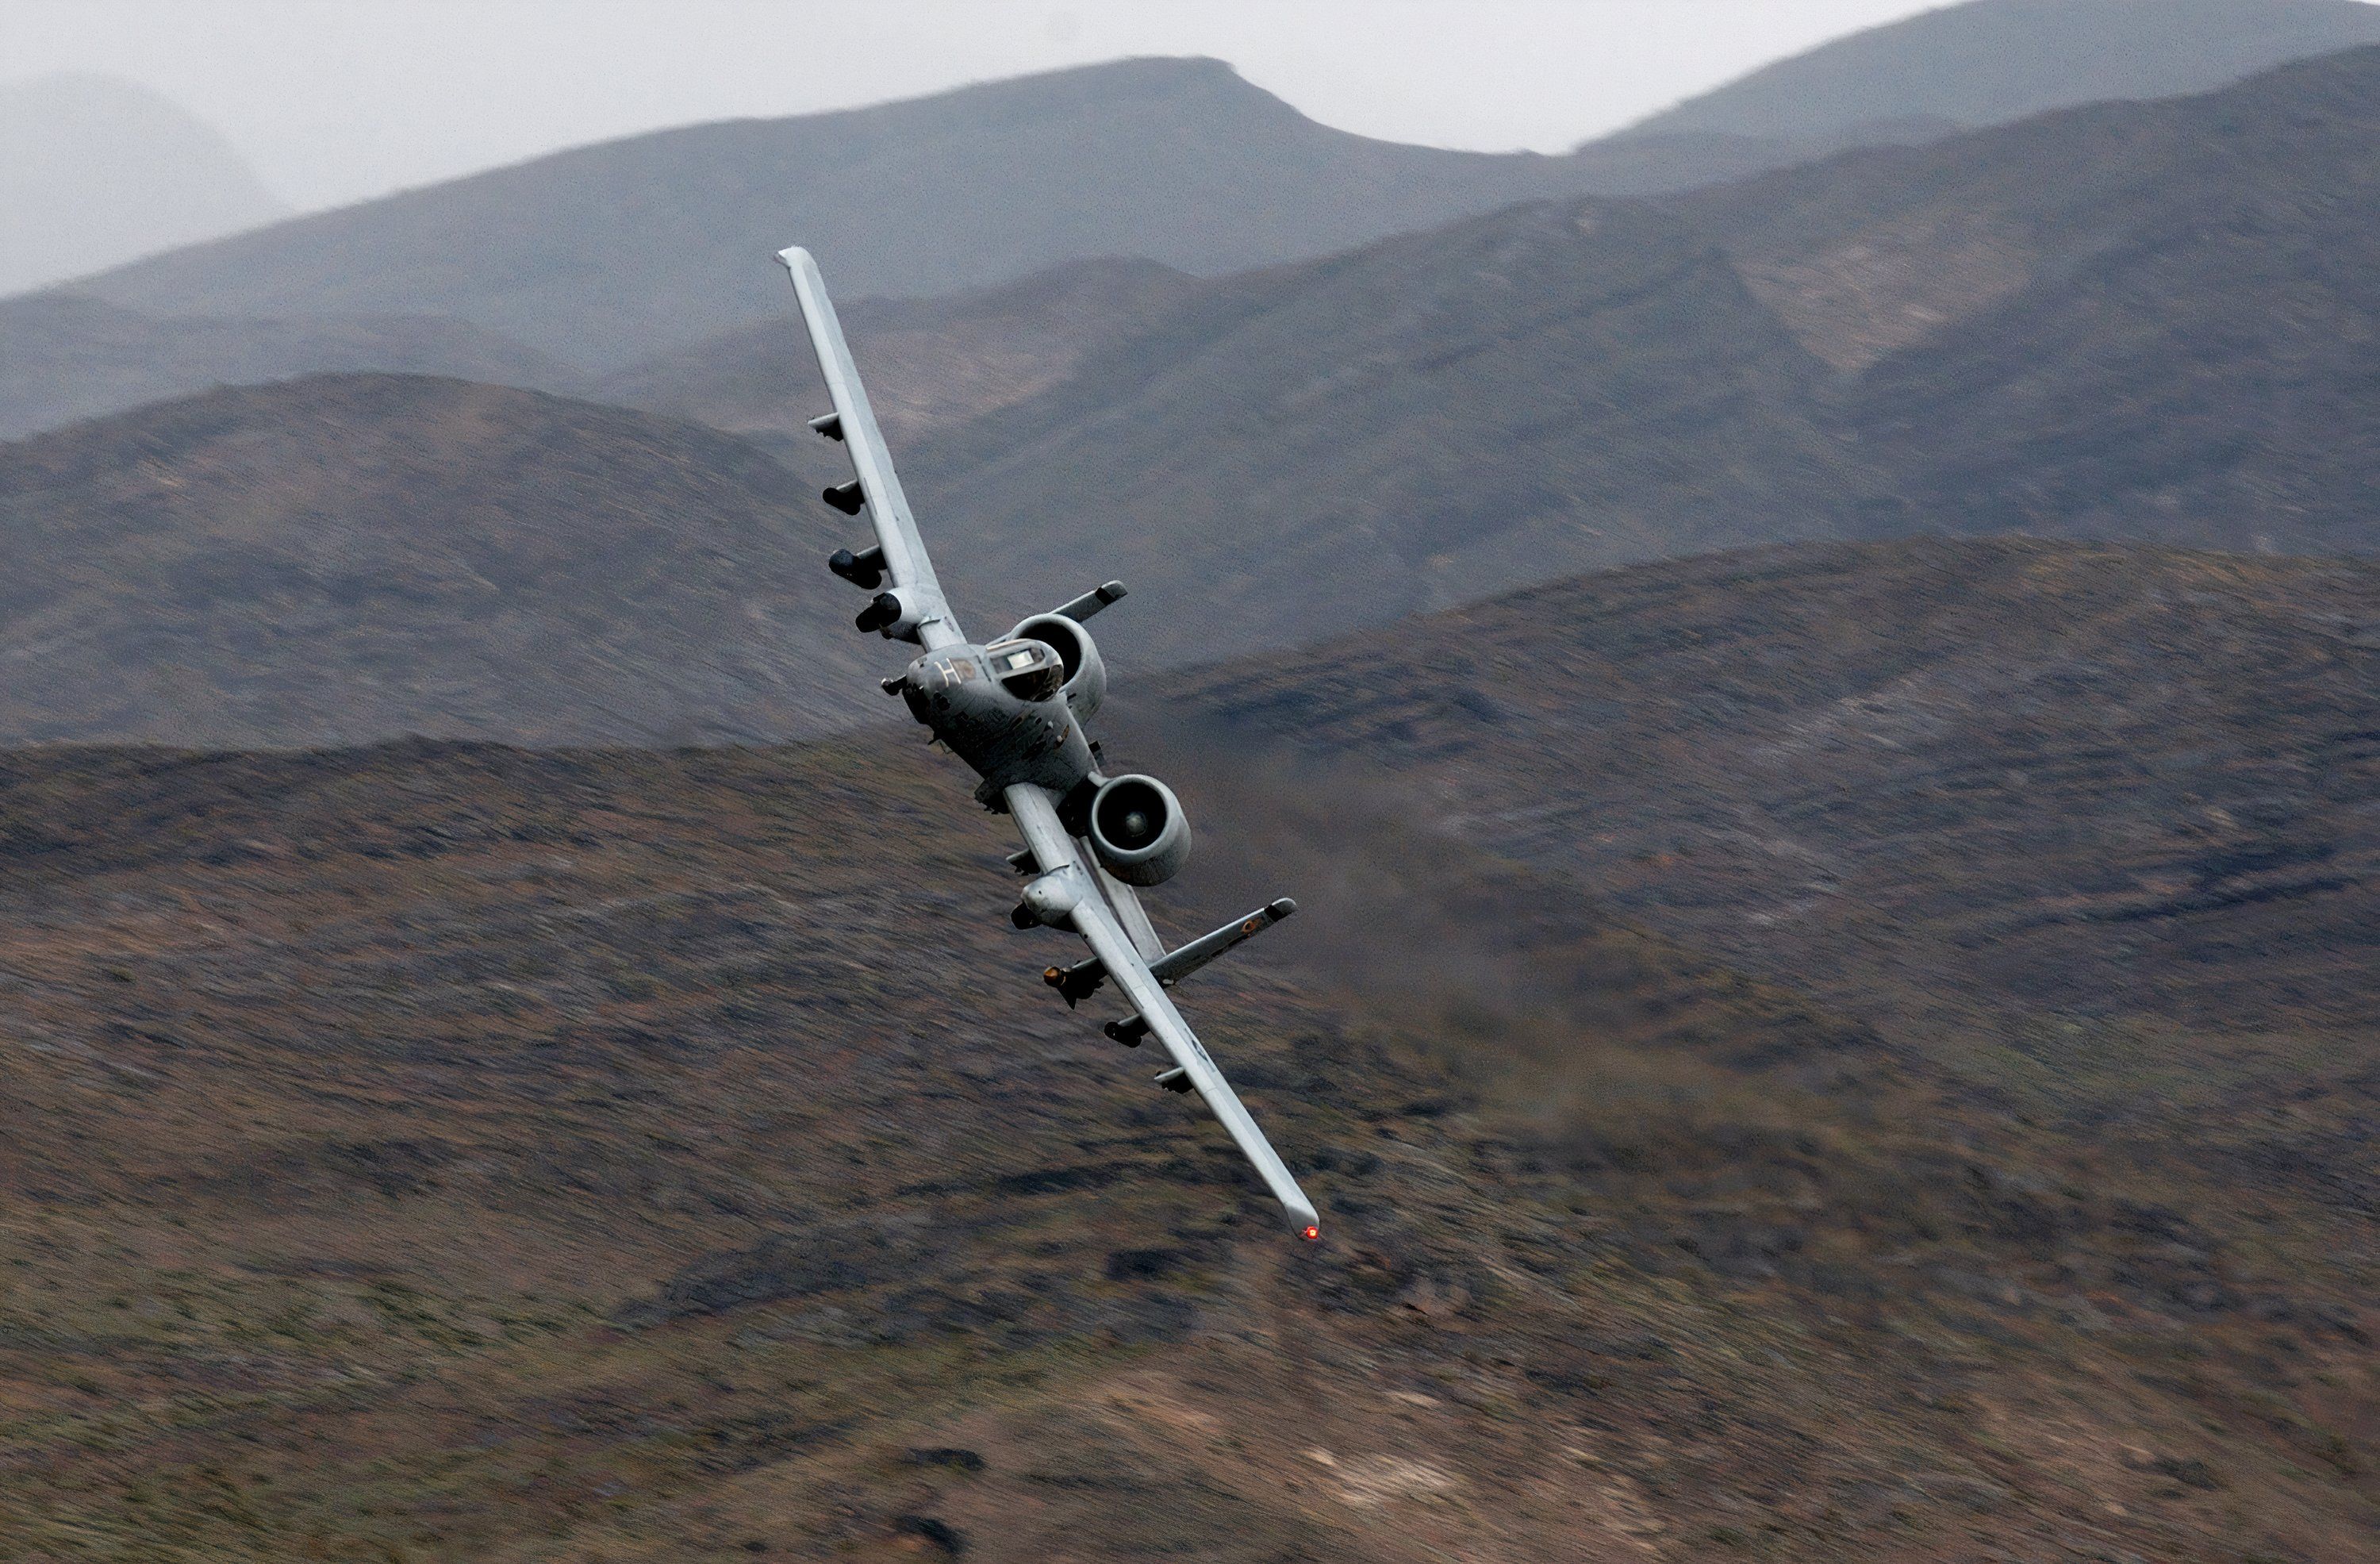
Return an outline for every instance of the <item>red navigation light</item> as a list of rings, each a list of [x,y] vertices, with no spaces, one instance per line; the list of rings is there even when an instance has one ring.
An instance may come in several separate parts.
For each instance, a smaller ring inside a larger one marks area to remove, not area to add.
[[[1309,1224],[1303,1229],[1302,1236],[1308,1240],[1318,1240],[1319,1233],[1318,1226]]]

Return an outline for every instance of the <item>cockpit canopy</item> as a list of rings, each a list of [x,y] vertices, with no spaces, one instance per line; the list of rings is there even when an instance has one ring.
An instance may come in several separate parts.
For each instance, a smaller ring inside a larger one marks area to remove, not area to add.
[[[986,649],[986,659],[994,676],[1011,695],[1027,702],[1037,703],[1056,698],[1065,683],[1065,669],[1057,652],[1041,641],[1015,640],[998,643]]]

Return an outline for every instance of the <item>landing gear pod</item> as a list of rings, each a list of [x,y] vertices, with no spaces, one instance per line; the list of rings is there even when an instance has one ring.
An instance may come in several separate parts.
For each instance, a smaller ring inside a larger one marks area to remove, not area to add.
[[[1148,776],[1129,775],[1107,781],[1094,795],[1088,813],[1088,839],[1102,867],[1118,880],[1135,886],[1151,886],[1172,877],[1188,859],[1192,834],[1178,800],[1168,787]]]

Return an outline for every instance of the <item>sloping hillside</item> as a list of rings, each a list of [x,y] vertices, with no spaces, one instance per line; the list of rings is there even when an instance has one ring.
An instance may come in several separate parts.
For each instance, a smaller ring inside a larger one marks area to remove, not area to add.
[[[1815,352],[1852,373],[1842,418],[1864,455],[1889,471],[1895,500],[1877,525],[2038,531],[2304,550],[2366,549],[2380,542],[2367,497],[2380,480],[2380,405],[2370,396],[2372,348],[2380,329],[2380,48],[2292,66],[2223,93],[2170,103],[2088,108],[1918,151],[1880,152],[1767,179],[1691,207],[1690,217],[1730,250],[1755,288]]]
[[[1762,69],[1643,122],[1633,134],[1710,134],[1796,140],[1832,134],[1864,122],[1927,118],[1967,128],[1998,125],[2050,110],[2106,100],[2162,98],[2207,92],[2292,60],[2380,42],[2380,7],[2350,0],[1969,0],[1846,37]]]
[[[1915,150],[1870,152],[1647,208],[1595,202],[1524,207],[1316,263],[1208,284],[1171,319],[1087,362],[1072,381],[920,447],[907,464],[935,521],[993,580],[1048,580],[1095,543],[1113,571],[1152,587],[1122,629],[1150,658],[1213,656],[1229,644],[1294,641],[1581,568],[1755,541],[1932,531],[2036,532],[2294,550],[2367,550],[2380,544],[2368,497],[2380,484],[2380,406],[2369,394],[2369,345],[2380,337],[2380,49],[2297,65],[2206,98],[2079,109]]]
[[[2371,1218],[2371,1138],[2380,1063],[2367,1019],[2380,1000],[2380,566],[2022,541],[1924,542],[1759,550],[1581,579],[1278,660],[1243,662],[1161,683],[1168,703],[1209,713],[1208,754],[1256,742],[1387,769],[1427,812],[1476,843],[1596,890],[1659,929],[1815,993],[1974,1081],[1984,1098],[2153,1160],[2175,1154]],[[2289,1099],[2290,1117],[2246,1123],[2209,1103]]]
[[[0,438],[12,439],[67,423],[230,385],[256,384],[321,373],[364,371],[427,374],[558,391],[583,388],[574,372],[523,347],[448,317],[350,318],[307,321],[155,317],[71,294],[45,293],[0,302]]]
[[[1088,354],[1142,331],[1197,290],[1189,275],[1148,261],[1105,260],[1072,263],[1002,287],[920,299],[861,299],[837,308],[846,333],[868,366],[867,384],[880,425],[896,443],[1020,401],[1065,379]],[[603,379],[596,390],[603,398],[698,420],[735,433],[790,437],[804,434],[804,420],[826,405],[799,319],[789,305],[773,314],[678,351],[640,361]]]
[[[112,274],[85,286],[111,301],[158,312],[217,314],[439,313],[458,316],[580,365],[606,371],[782,310],[783,283],[770,256],[797,240],[818,250],[844,296],[936,294],[1011,280],[1069,259],[1139,255],[1192,272],[1217,273],[1333,250],[1580,183],[1572,160],[1464,153],[1368,141],[1318,126],[1214,61],[1147,59],[1021,79],[880,107],[790,119],[704,125],[594,146],[315,216]]]
[[[1430,838],[1347,793],[1269,777],[1207,815],[1239,833],[1189,877],[1257,867],[1310,910],[1193,992],[1208,1036],[1323,1203],[1325,1244],[1290,1240],[1208,1121],[1035,981],[1053,940],[1010,932],[1002,837],[924,751],[565,756],[413,745],[282,758],[55,751],[0,761],[0,984],[7,989],[0,1359],[12,1457],[0,1477],[0,1549],[30,1559],[132,1547],[197,1558],[1157,1558],[1406,1561],[1610,1557],[1909,1560],[2098,1552],[2179,1560],[2358,1557],[2370,1540],[2369,1257],[2288,1187],[2228,1192],[1996,1113],[1795,997],[1613,924],[1564,891]]]
[[[869,710],[872,659],[849,629],[840,588],[816,564],[841,535],[818,526],[814,491],[751,446],[698,426],[522,392],[437,380],[356,375],[222,391],[0,448],[0,524],[11,567],[0,589],[0,654],[15,671],[0,690],[0,733],[12,742],[101,736],[219,744],[320,745],[411,732],[544,742],[743,740],[811,730]]]
[[[1089,570],[1123,577],[1140,590],[1111,631],[1132,657],[1167,661],[1217,657],[1236,647],[1308,640],[1591,565],[1840,529],[1862,489],[1861,470],[1819,422],[1818,384],[1828,373],[1746,289],[1724,256],[1669,217],[1643,207],[1562,204],[1522,208],[1321,262],[1225,281],[1039,396],[904,453],[913,493],[948,548],[947,576],[990,598],[1027,582],[1050,590]]]

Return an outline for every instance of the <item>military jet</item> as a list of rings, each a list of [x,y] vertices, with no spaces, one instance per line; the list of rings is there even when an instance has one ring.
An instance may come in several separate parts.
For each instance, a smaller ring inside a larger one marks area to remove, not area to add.
[[[1105,693],[1105,666],[1084,622],[1125,595],[1123,583],[1109,581],[984,643],[968,639],[949,606],[907,505],[815,259],[798,246],[781,251],[833,405],[808,427],[848,449],[855,477],[824,490],[823,500],[850,517],[867,510],[877,540],[869,548],[834,552],[828,568],[871,596],[854,620],[857,629],[921,648],[904,672],[881,685],[980,776],[977,800],[1014,819],[1026,846],[1008,861],[1027,881],[1011,920],[1018,929],[1071,928],[1089,946],[1088,959],[1048,968],[1043,978],[1072,1008],[1112,981],[1133,1013],[1106,1024],[1107,1036],[1130,1048],[1155,1034],[1172,1060],[1155,1082],[1177,1093],[1198,1093],[1306,1240],[1320,1237],[1317,1212],[1178,1010],[1168,991],[1175,983],[1296,910],[1284,898],[1172,951],[1165,949],[1136,894],[1174,875],[1189,856],[1191,832],[1173,791],[1147,775],[1104,776],[1099,750],[1083,728]]]

